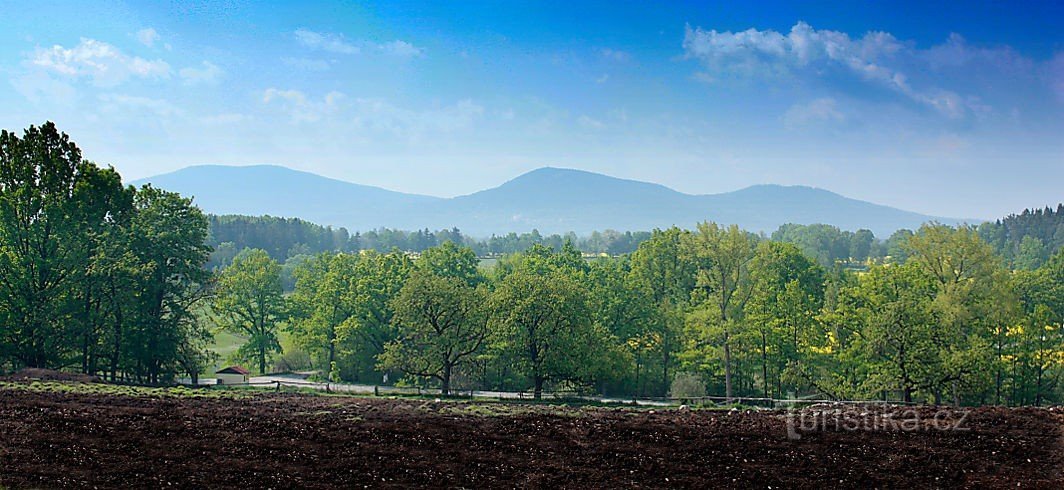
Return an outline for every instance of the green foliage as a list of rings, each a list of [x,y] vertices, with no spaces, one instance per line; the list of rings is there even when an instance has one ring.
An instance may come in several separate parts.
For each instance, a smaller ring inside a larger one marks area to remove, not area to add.
[[[609,336],[604,327],[594,322],[589,307],[588,291],[582,283],[587,265],[572,251],[555,254],[533,247],[528,254],[514,259],[512,264],[498,280],[489,302],[493,346],[497,356],[531,383],[535,397],[539,398],[546,382],[592,383],[608,374],[615,351],[606,340]]]
[[[205,348],[211,335],[190,312],[201,299],[207,275],[202,268],[210,249],[204,244],[208,227],[204,216],[185,198],[146,186],[141,189],[123,188],[119,174],[83,160],[77,147],[51,123],[27,129],[22,138],[6,131],[0,132],[0,290],[0,367],[77,367],[84,372],[155,383],[172,379],[179,371],[195,376],[209,358]]]
[[[642,234],[599,233],[583,238],[529,232],[474,241],[455,230],[402,232],[382,229],[357,235],[292,219],[203,215],[187,198],[151,187],[123,187],[117,173],[83,160],[76,146],[50,124],[26,130],[23,136],[0,132],[0,371],[29,366],[75,370],[134,382],[167,383],[183,372],[194,377],[213,363],[205,304],[211,303],[215,322],[239,358],[253,359],[264,372],[286,333],[285,352],[274,365],[281,369],[312,369],[332,381],[380,382],[385,375],[404,383],[514,390],[585,390],[624,396],[719,393],[729,396],[811,396],[963,403],[1043,404],[1064,402],[1064,229],[1058,224],[1062,209],[1029,212],[975,228],[931,224],[878,241],[866,229],[851,233],[822,225],[784,225],[768,241],[735,227],[704,223],[692,231],[673,228]],[[478,256],[507,253],[490,272],[480,271]],[[629,255],[588,260],[589,251]]]
[[[1055,209],[1048,207],[1041,209],[1025,209],[1022,213],[1011,215],[999,221],[982,223],[978,228],[979,235],[985,241],[1014,268],[1032,270],[1043,264],[1052,256],[1064,247],[1064,203],[1058,204]]]
[[[482,349],[488,336],[487,323],[483,309],[487,291],[472,285],[478,281],[478,277],[453,274],[469,262],[463,259],[464,254],[452,254],[450,260],[440,260],[438,254],[429,254],[429,260],[423,255],[416,264],[416,268],[392,303],[395,313],[393,321],[398,331],[397,339],[388,343],[379,358],[383,369],[397,369],[410,375],[439,379],[444,394],[449,394],[453,374]]]
[[[743,310],[751,295],[749,264],[754,257],[757,240],[755,236],[741,230],[735,225],[725,228],[713,223],[701,223],[687,241],[686,250],[697,265],[696,282],[697,291],[693,296],[694,306],[688,323],[689,329],[694,331],[698,339],[718,344],[722,348],[726,398],[733,397],[733,373],[734,367],[732,358],[733,336],[740,335],[745,325],[742,321]],[[696,339],[694,347],[698,349]]]
[[[222,328],[248,336],[248,342],[237,351],[239,358],[257,361],[259,373],[267,373],[267,364],[272,353],[280,352],[281,348],[277,335],[278,325],[286,319],[288,311],[282,292],[280,276],[280,265],[264,251],[255,249],[247,251],[236,257],[231,265],[223,270],[218,278],[213,307]]]

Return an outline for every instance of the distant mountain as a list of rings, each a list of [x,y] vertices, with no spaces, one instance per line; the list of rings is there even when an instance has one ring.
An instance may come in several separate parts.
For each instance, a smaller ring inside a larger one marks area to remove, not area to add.
[[[933,217],[849,198],[825,190],[801,186],[760,185],[722,194],[694,195],[682,193],[657,184],[616,178],[585,171],[547,167],[528,172],[497,187],[449,199],[403,193],[336,180],[276,166],[227,167],[223,166],[196,166],[139,181],[194,197],[197,204],[210,213],[297,217],[321,224],[347,227],[351,231],[386,227],[400,229],[436,229],[456,227],[475,237],[537,229],[543,233],[586,233],[596,230],[647,230],[675,225],[688,227],[705,220],[738,224],[747,230],[770,232],[785,223],[826,223],[848,230],[868,228],[882,238],[901,228],[915,228],[929,220],[957,224],[957,219]]]
[[[133,182],[137,186],[148,182],[157,187],[193,197],[195,203],[207,212],[219,214],[269,215],[281,217],[295,217],[325,225],[345,226],[352,230],[374,229],[382,226],[407,227],[411,223],[395,218],[401,216],[415,215],[419,210],[434,207],[446,201],[440,198],[404,193],[327,178],[314,174],[271,165],[234,166],[204,165],[195,166]]]

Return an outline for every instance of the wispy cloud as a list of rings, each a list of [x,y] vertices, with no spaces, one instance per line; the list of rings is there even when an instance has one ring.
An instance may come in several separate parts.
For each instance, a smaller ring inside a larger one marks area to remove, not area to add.
[[[171,70],[170,65],[161,59],[151,60],[127,55],[113,45],[92,39],[82,38],[78,45],[68,49],[59,44],[47,49],[39,48],[34,52],[30,60],[30,64],[57,74],[73,78],[90,77],[97,86],[112,86],[122,83],[132,77],[150,79],[170,78]]]
[[[294,123],[310,123],[328,119],[331,124],[362,132],[375,132],[416,139],[427,133],[445,133],[466,129],[485,114],[485,108],[469,99],[461,100],[452,105],[420,110],[403,108],[381,98],[353,98],[335,90],[320,97],[313,97],[301,91],[270,88],[263,92],[263,103],[282,108],[291,118]]]
[[[902,42],[888,32],[870,32],[859,38],[853,38],[843,32],[828,30],[818,30],[803,22],[799,22],[786,34],[771,30],[750,29],[738,32],[709,30],[687,27],[683,46],[686,56],[701,61],[706,71],[703,78],[713,80],[720,76],[773,77],[801,74],[816,77],[824,77],[837,70],[863,81],[897,93],[917,103],[931,108],[948,117],[959,118],[979,111],[981,107],[977,100],[934,85],[914,87],[905,67],[943,57],[937,53],[916,50],[911,43]]]
[[[145,28],[137,32],[135,36],[138,41],[145,46],[149,47],[153,47],[155,42],[159,41],[161,37],[154,28]]]
[[[216,83],[224,74],[223,70],[214,64],[207,61],[203,61],[200,67],[187,67],[180,70],[179,75],[187,85],[206,84],[211,84]]]
[[[308,48],[317,49],[340,54],[356,54],[360,52],[360,48],[352,43],[348,42],[342,34],[317,32],[302,28],[295,30],[294,35],[298,43]]]
[[[166,100],[145,97],[120,94],[99,94],[98,99],[103,105],[103,109],[108,112],[116,112],[142,116],[146,114],[159,117],[167,117],[184,115],[184,111]]]
[[[582,115],[577,118],[577,123],[582,127],[588,129],[594,129],[596,130],[605,128],[606,125],[603,122],[593,118],[586,115]]]
[[[796,104],[790,108],[786,112],[781,118],[785,126],[790,129],[794,129],[812,124],[833,123],[838,123],[843,122],[846,118],[843,113],[839,110],[837,102],[834,98],[828,97],[816,99],[804,104]]]
[[[312,99],[300,90],[285,90],[274,88],[269,88],[264,91],[262,100],[266,105],[275,104],[280,105],[290,116],[294,122],[315,122],[338,112],[341,105],[347,97],[343,93],[336,91],[331,91],[318,100]]]
[[[408,42],[400,40],[396,40],[390,42],[379,44],[378,47],[381,51],[387,54],[400,57],[417,57],[422,55],[424,51],[423,48],[418,47]]]
[[[328,70],[331,66],[331,62],[327,60],[318,59],[285,57],[280,60],[286,65],[300,70],[309,71],[323,71]]]

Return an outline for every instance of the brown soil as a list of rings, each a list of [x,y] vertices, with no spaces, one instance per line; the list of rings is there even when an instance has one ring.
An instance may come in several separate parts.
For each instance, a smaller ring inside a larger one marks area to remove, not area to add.
[[[787,416],[779,412],[641,411],[596,408],[514,407],[425,401],[270,394],[235,400],[85,395],[0,389],[0,487],[131,487],[318,488],[341,487],[677,487],[861,487],[1021,487],[1064,488],[1064,413],[1058,410],[983,408],[972,411],[957,432],[928,428],[937,411],[928,407],[915,413],[923,420],[920,430],[869,428],[852,431],[830,427],[805,430],[799,441],[787,439]],[[471,415],[488,409],[504,415]],[[875,410],[861,416],[884,415]]]

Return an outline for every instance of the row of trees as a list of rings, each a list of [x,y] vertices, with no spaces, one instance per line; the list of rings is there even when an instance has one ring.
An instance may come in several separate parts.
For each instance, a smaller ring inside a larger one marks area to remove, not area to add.
[[[543,245],[559,250],[567,240],[582,252],[615,256],[629,254],[651,236],[651,232],[622,232],[607,230],[580,237],[572,233],[545,236],[534,230],[523,234],[511,233],[479,240],[462,234],[458,229],[433,231],[423,230],[409,232],[384,228],[350,235],[346,229],[321,226],[295,218],[255,217],[235,215],[209,216],[211,235],[208,243],[215,248],[208,268],[225,267],[243,248],[259,248],[267,251],[271,257],[283,262],[327,251],[345,251],[374,250],[384,253],[394,248],[410,252],[418,252],[449,242],[468,246],[479,256],[498,256],[521,252],[534,245]],[[804,253],[827,268],[841,261],[860,268],[867,262],[904,262],[907,254],[904,245],[913,232],[904,228],[885,238],[876,238],[870,230],[845,231],[827,224],[783,224],[768,237],[773,240],[795,244]],[[1064,203],[1055,210],[1049,208],[1030,210],[1000,220],[979,225],[978,233],[1013,268],[1030,270],[1038,267],[1064,245]]]
[[[1038,270],[1011,272],[973,228],[926,225],[903,242],[906,262],[872,266],[866,273],[823,267],[792,244],[766,240],[737,228],[705,223],[692,232],[675,228],[656,231],[632,255],[586,261],[571,243],[556,250],[540,245],[507,257],[487,272],[478,268],[474,250],[449,243],[426,250],[414,261],[402,252],[322,253],[297,267],[294,293],[286,298],[280,293],[280,266],[263,251],[247,251],[222,272],[216,306],[252,339],[248,348],[264,370],[283,329],[330,379],[375,382],[382,373],[406,374],[408,382],[509,390],[580,389],[615,395],[666,395],[676,375],[693,376],[727,397],[811,394],[848,399],[875,398],[934,402],[1036,404],[1061,400],[1064,364],[1064,251]]]
[[[1008,261],[1013,268],[1030,270],[1037,268],[1043,264],[1058,250],[1064,247],[1064,202],[1053,209],[1048,207],[1041,209],[1026,209],[1019,214],[1014,214],[1000,220],[981,224],[978,229],[980,236]]]
[[[208,274],[203,267],[211,250],[206,246],[207,222],[201,211],[179,195],[148,187],[123,187],[120,176],[112,169],[102,169],[83,159],[79,149],[51,123],[27,129],[22,137],[6,131],[0,132],[0,370],[28,367],[77,369],[85,373],[104,374],[111,378],[155,383],[171,379],[178,373],[198,373],[207,361],[210,332],[195,320],[194,307],[204,295]]]
[[[534,245],[542,245],[558,249],[568,240],[583,252],[600,254],[617,255],[630,253],[644,240],[650,236],[650,232],[620,232],[612,230],[596,231],[585,237],[578,237],[575,233],[542,235],[536,230],[526,233],[511,233],[479,240],[462,234],[458,229],[432,231],[428,230],[404,231],[384,228],[351,234],[345,229],[318,225],[296,218],[282,218],[267,216],[256,217],[239,215],[209,215],[210,235],[208,242],[214,249],[207,268],[216,269],[226,266],[245,248],[264,249],[270,256],[282,262],[292,259],[300,260],[304,257],[327,251],[338,252],[351,252],[363,250],[389,251],[395,249],[411,252],[420,252],[447,242],[468,246],[479,256],[498,256],[521,252]]]

